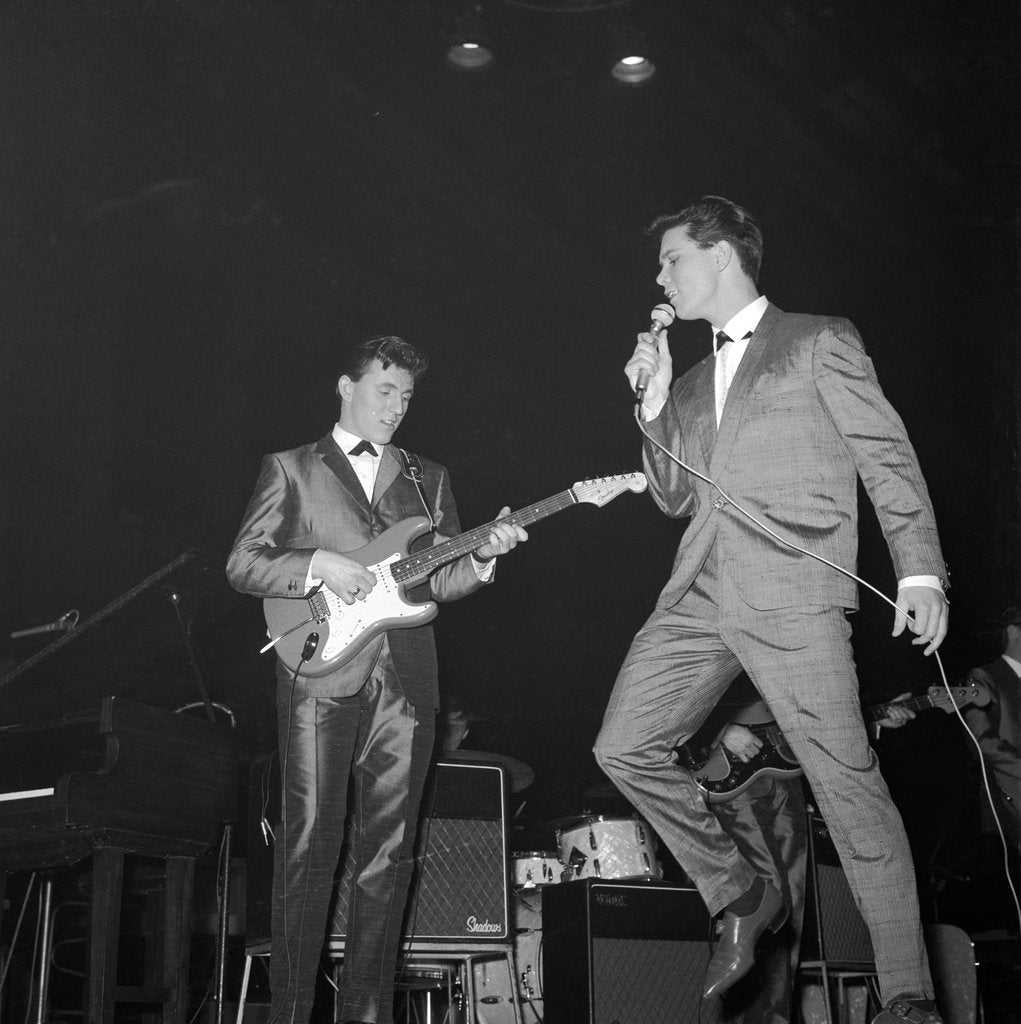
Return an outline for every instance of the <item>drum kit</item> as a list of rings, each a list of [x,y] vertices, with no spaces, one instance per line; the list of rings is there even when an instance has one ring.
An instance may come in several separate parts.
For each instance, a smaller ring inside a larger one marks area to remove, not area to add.
[[[585,813],[547,823],[556,838],[556,849],[529,850],[512,853],[511,881],[513,887],[511,910],[517,966],[516,991],[512,991],[505,964],[486,960],[473,965],[477,1024],[515,1024],[514,1002],[516,998],[523,1024],[541,1024],[543,1017],[542,937],[542,894],[546,887],[584,879],[661,879],[664,873],[655,849],[655,836],[646,822],[639,817]]]

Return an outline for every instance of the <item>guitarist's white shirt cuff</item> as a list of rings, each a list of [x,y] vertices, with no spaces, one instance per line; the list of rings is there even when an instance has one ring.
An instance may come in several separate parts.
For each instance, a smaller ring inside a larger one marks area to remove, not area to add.
[[[484,562],[477,560],[472,552],[471,561],[476,575],[481,582],[488,582],[492,576],[495,568],[496,559],[492,558]]]

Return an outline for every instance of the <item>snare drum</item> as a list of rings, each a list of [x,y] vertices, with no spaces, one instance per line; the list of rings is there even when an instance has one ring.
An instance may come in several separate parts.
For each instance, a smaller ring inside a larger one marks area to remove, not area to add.
[[[563,868],[555,851],[529,851],[513,854],[512,875],[513,885],[518,888],[528,889],[560,882]]]
[[[597,815],[580,818],[577,826],[557,831],[561,863],[564,867],[563,881],[587,878],[607,878],[614,879],[637,878],[662,879],[662,867],[655,852],[653,834],[647,823],[639,817],[615,818]]]

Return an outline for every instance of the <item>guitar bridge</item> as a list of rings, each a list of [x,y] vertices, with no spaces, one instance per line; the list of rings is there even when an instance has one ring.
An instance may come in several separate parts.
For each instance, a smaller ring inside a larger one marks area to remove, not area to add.
[[[322,624],[328,621],[330,613],[328,603],[325,595],[320,589],[308,599],[310,610],[317,624]]]

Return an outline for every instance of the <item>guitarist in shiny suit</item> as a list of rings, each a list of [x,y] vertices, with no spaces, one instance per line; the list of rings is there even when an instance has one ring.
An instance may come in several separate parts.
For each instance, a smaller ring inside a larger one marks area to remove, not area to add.
[[[877,512],[899,582],[893,632],[897,636],[910,624],[914,642],[930,655],[945,638],[948,611],[940,580],[944,564],[927,487],[902,422],[883,395],[855,327],[843,318],[785,313],[757,290],[763,236],[753,216],[725,198],[708,196],[652,225],[660,243],[658,283],[682,320],[706,319],[713,327],[712,352],[674,383],[666,331],[642,333],[624,372],[640,392],[645,466],[654,500],[668,517],[691,517],[656,607],[633,641],[613,690],[595,748],[597,762],[657,832],[698,888],[712,914],[723,913],[723,934],[706,971],[705,997],[717,997],[751,969],[759,937],[782,926],[786,913],[780,893],[759,877],[701,799],[693,780],[671,757],[671,748],[696,730],[743,665],[805,770],[871,934],[885,1007],[877,1024],[932,1024],[939,1020],[922,935],[914,874],[904,827],[885,785],[864,728],[845,612],[858,606],[855,581],[789,545],[799,545],[853,572],[857,546],[857,480],[861,478]],[[705,481],[674,461],[675,457],[702,474]]]
[[[430,625],[384,631],[338,669],[310,678],[277,662],[277,711],[281,785],[281,821],[275,833],[270,1021],[303,1024],[309,1020],[334,880],[348,821],[347,842],[353,844],[355,868],[343,963],[341,1021],[391,1024],[393,987],[404,913],[413,867],[413,850],[419,806],[432,751],[438,695],[436,651]],[[404,518],[428,514],[438,537],[455,537],[461,530],[446,468],[404,453],[389,442],[407,411],[416,384],[428,366],[425,354],[398,337],[371,337],[353,349],[339,377],[340,418],[333,430],[318,442],[263,457],[259,478],[228,560],[227,576],[237,591],[262,597],[301,597],[322,581],[348,607],[364,600],[377,582],[373,572],[349,555]],[[437,570],[423,586],[434,600],[455,600],[480,588],[493,576],[494,560],[527,538],[521,527],[497,522],[480,548]]]

